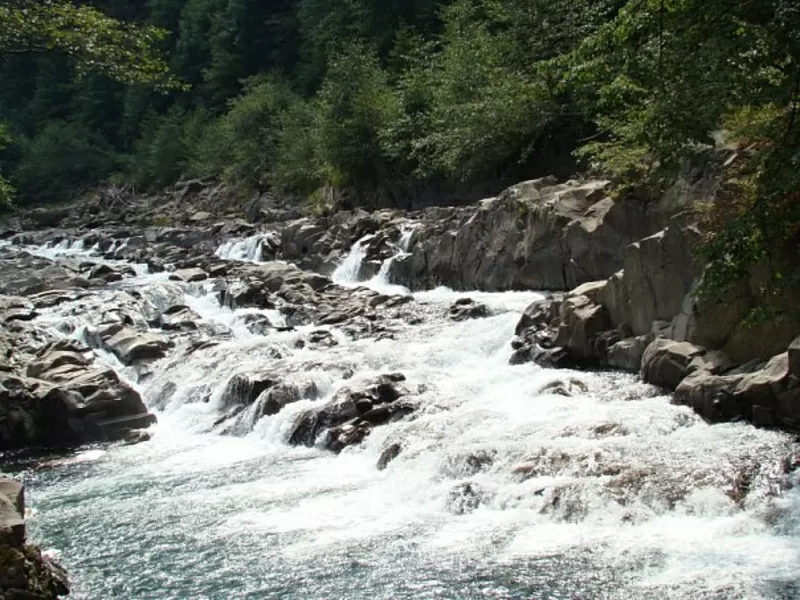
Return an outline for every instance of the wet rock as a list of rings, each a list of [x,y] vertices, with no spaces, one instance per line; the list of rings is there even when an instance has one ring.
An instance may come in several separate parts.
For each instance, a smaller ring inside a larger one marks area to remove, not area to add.
[[[245,283],[238,284],[230,290],[230,299],[229,304],[233,307],[249,307],[263,309],[275,309],[275,304],[272,298],[272,291],[268,285],[264,282],[256,281],[249,281]]]
[[[0,478],[0,544],[15,546],[20,546],[25,543],[26,533],[24,514],[24,487],[20,482],[6,478]]]
[[[304,412],[296,421],[289,438],[289,444],[313,446],[319,437],[323,438],[322,446],[332,451],[339,452],[348,446],[360,443],[370,432],[372,428],[403,417],[413,412],[417,407],[404,399],[407,390],[397,387],[397,382],[387,377],[381,377],[373,384],[356,390],[348,389],[341,390],[328,404]]]
[[[478,303],[468,298],[463,298],[458,300],[449,308],[448,315],[451,320],[458,322],[464,321],[472,319],[484,318],[489,316],[490,312],[487,306],[481,303]]]
[[[224,410],[234,406],[248,406],[254,403],[262,393],[276,385],[280,382],[280,378],[271,372],[265,372],[263,373],[242,373],[234,375],[228,382],[225,389],[222,394],[220,402],[220,408]]]
[[[653,340],[653,335],[646,335],[633,338],[628,338],[615,343],[610,346],[607,353],[607,364],[611,367],[631,372],[638,372],[640,369],[645,350]]]
[[[303,348],[310,346],[334,347],[339,345],[339,343],[332,332],[328,330],[316,330],[313,331],[303,338],[299,338],[295,343],[295,347],[299,348]]]
[[[645,382],[674,390],[691,371],[690,366],[694,359],[706,353],[705,349],[685,342],[677,342],[664,338],[660,338],[653,341],[646,349],[643,356],[641,370],[642,377]]]
[[[183,305],[175,305],[163,312],[159,317],[158,325],[163,329],[167,331],[192,331],[197,329],[201,318],[198,314],[188,307]]]
[[[304,399],[316,399],[319,394],[318,388],[314,382],[310,381],[285,381],[277,384],[261,395],[258,400],[259,406],[256,412],[256,420],[264,416],[268,416],[277,414],[286,406]]]
[[[451,489],[446,500],[447,504],[448,510],[454,514],[461,515],[473,512],[480,507],[485,500],[486,493],[479,485],[473,482],[466,482],[457,485]]]
[[[393,443],[382,451],[376,466],[379,471],[385,470],[391,462],[399,456],[403,449],[401,444],[397,443]]]
[[[542,366],[556,368],[568,368],[594,366],[604,363],[610,346],[617,341],[617,336],[609,337],[610,329],[608,315],[603,307],[592,302],[589,296],[571,294],[538,301],[527,308],[516,327],[517,336],[512,343],[515,352],[510,359],[511,365],[532,361]]]
[[[494,463],[496,456],[495,451],[485,450],[479,450],[470,452],[462,452],[454,454],[449,454],[444,458],[439,466],[439,471],[442,476],[455,479],[472,476],[480,472],[488,470]]]
[[[125,269],[119,271],[107,264],[103,263],[92,266],[86,273],[86,278],[89,280],[101,280],[107,283],[111,283],[121,281],[124,276],[130,276],[135,274],[132,269]]]
[[[4,268],[0,270],[0,294],[15,296],[27,296],[55,289],[68,289],[74,287],[86,287],[79,282],[78,271],[65,264],[58,264],[47,259],[36,257],[20,251],[7,249],[1,253]]]
[[[28,364],[28,376],[9,374],[0,376],[0,449],[15,449],[39,446],[68,446],[91,442],[118,439],[130,430],[148,427],[156,420],[147,410],[138,393],[120,379],[114,371],[94,364],[86,348],[78,347],[75,341],[52,343],[41,350],[36,360]]]
[[[574,361],[590,363],[594,361],[598,361],[601,355],[597,343],[600,335],[610,329],[610,323],[607,312],[601,305],[593,303],[589,297],[584,295],[570,295],[562,302],[559,308],[559,319],[560,323],[554,345],[565,349]]]
[[[38,316],[38,312],[34,310],[34,306],[32,302],[25,298],[13,296],[6,296],[0,295],[0,317],[5,323],[9,323],[13,321],[30,321]]]
[[[28,300],[38,309],[51,308],[67,302],[77,300],[85,297],[88,293],[72,290],[52,290],[28,296]]]
[[[123,323],[116,323],[111,325],[105,326],[93,331],[87,331],[87,338],[97,347],[105,349],[113,353],[123,364],[130,365],[144,361],[156,360],[164,357],[173,344],[166,338],[158,334],[147,332],[140,332]]]
[[[706,371],[697,371],[682,380],[675,391],[674,400],[677,404],[689,406],[698,414],[709,422],[714,423],[728,422],[746,418],[747,414],[747,407],[734,396],[733,392],[744,375],[732,376],[718,376]]]
[[[559,395],[567,397],[571,397],[577,394],[584,394],[588,392],[588,386],[583,382],[577,379],[571,378],[569,379],[552,381],[543,387],[539,392],[541,394],[548,394]]]
[[[242,317],[242,321],[245,325],[248,331],[255,335],[259,335],[264,336],[276,330],[276,328],[271,321],[268,316],[261,314],[246,314]]]
[[[65,569],[54,560],[44,557],[38,547],[26,543],[24,487],[18,482],[7,478],[0,478],[0,597],[8,599],[54,600],[69,593],[69,584]]]
[[[785,353],[774,357],[761,369],[746,375],[739,382],[734,391],[734,396],[752,405],[756,405],[766,408],[778,408],[780,395],[788,388],[789,368],[789,355]]]
[[[188,283],[198,282],[206,280],[209,276],[202,269],[196,268],[188,268],[175,271],[169,277],[170,280]]]

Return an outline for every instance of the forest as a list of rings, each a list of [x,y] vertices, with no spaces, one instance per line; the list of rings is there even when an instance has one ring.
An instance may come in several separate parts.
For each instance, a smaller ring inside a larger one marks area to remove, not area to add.
[[[793,241],[798,233],[800,194],[800,5],[793,0],[93,0],[88,5],[142,33],[139,43],[158,52],[171,76],[132,53],[77,61],[69,42],[48,45],[44,53],[19,42],[48,24],[23,16],[29,0],[2,0],[0,15],[0,196],[20,206],[65,202],[98,185],[129,185],[152,192],[185,178],[216,178],[243,194],[271,192],[324,211],[322,189],[468,189],[549,174],[599,173],[616,179],[620,193],[636,192],[646,199],[668,184],[682,162],[704,147],[734,144],[743,154],[727,177],[728,210],[708,252],[732,272],[762,258],[775,245]],[[66,21],[57,32],[80,42],[81,29]],[[113,71],[122,59],[134,70]]]

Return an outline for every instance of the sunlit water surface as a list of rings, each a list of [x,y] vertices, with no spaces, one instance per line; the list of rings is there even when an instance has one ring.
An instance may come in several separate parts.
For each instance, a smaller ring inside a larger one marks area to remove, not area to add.
[[[497,598],[800,598],[800,494],[777,490],[772,474],[793,445],[789,436],[737,424],[712,427],[632,376],[608,373],[574,373],[508,364],[512,334],[519,315],[536,293],[468,294],[491,307],[492,317],[455,324],[446,319],[447,308],[459,294],[442,289],[415,295],[423,324],[404,327],[395,340],[352,340],[334,330],[340,344],[332,349],[297,349],[293,343],[303,331],[253,335],[240,322],[244,312],[218,308],[209,286],[175,284],[162,275],[143,275],[118,285],[119,289],[137,289],[156,305],[179,299],[197,311],[209,327],[229,335],[220,345],[183,357],[179,353],[158,363],[147,382],[137,386],[150,406],[162,405],[152,441],[138,445],[93,447],[59,463],[22,472],[34,512],[30,525],[32,537],[61,556],[74,582],[73,598],[88,600],[122,599]],[[315,403],[306,399],[262,420],[243,438],[209,433],[223,388],[233,373],[270,365],[276,347],[282,351],[281,365],[314,381],[327,400],[340,388],[386,372],[402,372],[420,408],[411,418],[375,430],[365,443],[336,456],[321,449],[288,447],[286,440],[295,416]],[[79,338],[93,311],[67,303],[38,319],[58,332],[69,321]],[[220,249],[241,260],[256,260],[259,248],[247,241]],[[382,472],[375,467],[382,450],[399,441],[404,451]],[[735,479],[744,471],[753,475],[746,498],[735,496]],[[544,388],[556,380],[566,381],[574,396],[555,395]],[[69,245],[41,250],[50,257],[84,251]],[[352,286],[353,260],[333,278]],[[101,358],[133,382],[136,376],[104,353]],[[378,290],[390,285],[384,273],[369,283]],[[163,390],[168,383],[174,392],[164,401]],[[111,302],[110,291],[96,301]]]

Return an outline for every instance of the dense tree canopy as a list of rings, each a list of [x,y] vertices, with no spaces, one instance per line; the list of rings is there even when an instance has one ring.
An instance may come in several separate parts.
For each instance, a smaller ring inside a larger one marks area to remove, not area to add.
[[[21,91],[15,86],[27,82],[24,70],[29,64],[27,60],[15,57],[46,53],[68,58],[78,79],[98,72],[111,80],[128,84],[143,84],[164,89],[177,89],[182,85],[169,74],[169,67],[157,51],[157,45],[168,35],[168,31],[149,25],[139,25],[113,19],[91,5],[74,5],[66,1],[6,0],[0,2],[0,60],[8,77],[3,95],[11,97]],[[43,167],[62,168],[66,166],[64,156],[67,152],[84,149],[79,145],[95,136],[100,146],[108,143],[98,133],[110,124],[94,121],[99,132],[76,137],[72,135],[83,126],[82,122],[64,126],[56,121],[49,121],[32,147],[32,161],[19,165],[16,174],[26,194],[42,193],[38,184],[48,172],[37,170]],[[76,192],[71,186],[75,179],[90,178],[103,167],[94,166],[98,147],[91,145],[87,155],[72,155],[74,160],[91,164],[77,166],[74,173],[48,173],[55,178],[47,184],[59,194]],[[9,204],[14,188],[0,175],[0,206]],[[6,125],[0,123],[0,152],[8,146],[10,139]],[[56,82],[46,82],[42,87],[46,89]],[[87,114],[87,119],[95,119],[94,115]],[[48,154],[45,161],[40,152]]]
[[[798,234],[800,175],[800,5],[794,0],[319,0],[99,0],[77,3],[0,1],[0,118],[4,123],[0,166],[18,188],[20,202],[59,201],[108,178],[154,189],[184,177],[217,177],[239,186],[314,200],[329,186],[365,189],[391,184],[472,185],[547,174],[567,175],[579,169],[604,172],[637,189],[659,190],[700,145],[736,144],[744,150],[726,186],[731,208],[710,237],[706,252],[729,276],[741,272]],[[162,93],[140,84],[166,81],[166,66],[152,52],[161,49],[174,75],[189,86]],[[778,269],[775,278],[793,275]]]

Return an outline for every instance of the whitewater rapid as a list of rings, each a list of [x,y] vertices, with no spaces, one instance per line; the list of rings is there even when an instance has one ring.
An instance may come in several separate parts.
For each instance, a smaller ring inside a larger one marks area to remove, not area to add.
[[[53,467],[22,472],[35,513],[31,535],[60,554],[75,583],[74,598],[86,600],[124,599],[355,598],[729,598],[800,598],[800,493],[788,488],[798,477],[780,478],[780,460],[795,447],[791,436],[738,424],[708,426],[687,408],[670,405],[669,398],[627,374],[554,371],[531,365],[509,366],[510,342],[519,314],[538,293],[456,293],[442,288],[413,295],[421,323],[405,326],[393,339],[352,339],[329,327],[339,345],[332,348],[296,347],[306,329],[257,335],[243,325],[245,314],[259,313],[279,326],[278,312],[219,307],[210,284],[179,284],[138,270],[139,275],[97,295],[97,305],[114,302],[114,294],[135,288],[157,308],[177,301],[193,308],[220,344],[183,356],[178,349],[144,376],[103,353],[101,357],[137,387],[160,418],[150,442],[133,446],[100,446]],[[287,446],[288,432],[300,412],[331,397],[340,388],[388,372],[402,372],[421,407],[411,418],[375,429],[364,443],[336,455],[319,449]],[[273,364],[314,382],[322,398],[289,405],[277,415],[260,419],[241,437],[223,436],[213,431],[222,392],[232,374]],[[93,319],[85,299],[46,311],[39,320],[65,335],[81,336]],[[359,243],[333,276],[339,284],[387,290],[389,273],[359,283]],[[445,317],[452,301],[465,295],[488,305],[492,316],[456,324]],[[255,242],[217,252],[238,260],[258,260]],[[375,467],[383,450],[400,443],[403,452],[382,471]],[[548,385],[560,380],[574,395],[556,395]],[[77,254],[90,251],[68,246],[41,252]]]

